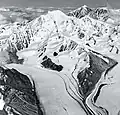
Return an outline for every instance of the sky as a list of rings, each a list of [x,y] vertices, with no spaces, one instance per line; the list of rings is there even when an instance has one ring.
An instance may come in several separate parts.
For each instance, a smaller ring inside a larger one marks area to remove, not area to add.
[[[106,0],[0,0],[0,6],[12,6],[27,7],[32,7],[30,6],[37,7],[78,7],[85,4],[91,7],[94,7],[101,6],[105,5],[106,1],[105,3]],[[120,8],[120,0],[108,0],[110,5],[115,8]]]

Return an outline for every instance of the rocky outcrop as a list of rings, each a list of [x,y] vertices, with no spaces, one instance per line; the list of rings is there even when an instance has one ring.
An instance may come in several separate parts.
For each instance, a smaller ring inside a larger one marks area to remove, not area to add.
[[[52,61],[51,59],[46,56],[43,58],[43,62],[41,63],[43,66],[45,68],[57,71],[59,72],[62,71],[63,67],[62,65],[58,65],[53,62]]]
[[[2,85],[2,89],[0,89],[0,93],[3,95],[3,99],[5,103],[4,108],[5,111],[9,114],[9,113],[13,113],[13,115],[19,114],[22,115],[43,115],[43,108],[40,107],[41,104],[40,103],[37,96],[36,91],[34,84],[34,81],[33,81],[25,75],[21,73],[15,69],[5,69],[2,67],[0,67],[0,75],[1,73],[0,80],[0,88]]]
[[[87,15],[91,12],[92,12],[93,9],[88,7],[88,6],[85,5],[81,7],[68,13],[67,15],[69,16],[73,16],[77,18],[81,18]]]
[[[86,68],[78,73],[77,77],[79,82],[80,88],[79,90],[81,94],[82,94],[84,98],[87,98],[88,96],[92,91],[95,87],[95,86],[99,80],[100,80],[103,73],[104,72],[105,72],[104,75],[105,77],[106,75],[110,69],[111,69],[118,64],[118,62],[108,57],[104,56],[103,57],[107,60],[109,61],[107,63],[104,59],[100,58],[100,56],[101,54],[94,52],[90,52],[88,53],[89,57],[89,62],[90,66],[89,64],[90,67]]]
[[[109,18],[109,12],[107,8],[105,7],[100,7],[95,9],[89,14],[90,16],[91,17],[94,19],[106,22]]]
[[[68,14],[66,15],[71,16],[81,19],[80,18],[87,16],[85,15],[88,15],[92,18],[98,20],[106,22],[108,20],[109,16],[109,12],[107,8],[105,7],[91,8],[89,8],[89,7],[85,5],[81,7],[68,13]]]

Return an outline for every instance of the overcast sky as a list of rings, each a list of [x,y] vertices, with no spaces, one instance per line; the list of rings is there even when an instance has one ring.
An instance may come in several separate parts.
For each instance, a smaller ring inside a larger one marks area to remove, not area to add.
[[[105,1],[107,0],[0,0],[0,6],[12,6],[27,7],[31,6],[36,7],[53,7],[51,6],[56,7],[64,7],[68,6],[66,7],[70,6],[74,7],[75,5],[75,7],[78,6],[78,7],[85,4],[89,6],[95,7],[103,5],[105,5]],[[109,4],[113,7],[116,8],[120,8],[120,0],[109,0]]]

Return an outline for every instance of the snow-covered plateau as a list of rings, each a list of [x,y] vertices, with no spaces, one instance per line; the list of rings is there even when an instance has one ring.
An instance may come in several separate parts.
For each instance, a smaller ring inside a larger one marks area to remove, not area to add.
[[[60,10],[52,10],[38,16],[38,12],[34,17],[29,20],[23,18],[19,20],[20,14],[16,20],[12,22],[2,14],[0,16],[0,85],[0,115],[79,115],[120,115],[120,80],[119,76],[120,64],[120,9],[111,9],[106,7],[90,8],[85,5],[77,9],[69,11],[67,13]],[[8,8],[1,8],[2,13],[9,11],[10,17],[14,14],[15,16],[15,12],[10,13],[12,9]],[[43,9],[39,9],[25,8],[30,11],[43,12]],[[16,9],[16,11],[23,14],[23,9]]]

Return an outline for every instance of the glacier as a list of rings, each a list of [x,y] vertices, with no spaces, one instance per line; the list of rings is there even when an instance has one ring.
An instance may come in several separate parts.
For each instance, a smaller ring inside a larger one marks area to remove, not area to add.
[[[90,8],[85,5],[77,9],[64,13],[63,11],[57,10],[49,11],[46,13],[36,17],[34,19],[27,21],[16,22],[5,24],[0,25],[0,67],[4,69],[0,71],[0,85],[4,89],[0,88],[5,94],[1,94],[0,107],[9,115],[13,114],[24,115],[43,115],[44,113],[47,115],[74,115],[78,114],[85,115],[115,115],[119,114],[119,103],[120,101],[118,97],[115,97],[120,95],[119,91],[119,66],[120,44],[119,40],[120,36],[120,17],[118,9],[109,9],[106,7]],[[34,80],[35,86],[34,86],[37,97],[29,97],[29,93],[32,88],[26,90],[27,93],[20,87],[25,86],[21,83],[25,83],[26,87],[33,83]],[[16,97],[14,97],[18,102],[20,98],[28,107],[25,113],[24,107],[18,107],[17,109],[18,103],[14,103],[14,99],[10,98],[12,93]],[[30,102],[29,98],[41,103],[40,107],[36,106]],[[30,79],[24,80],[16,78],[20,75],[25,76]],[[111,90],[116,91],[111,97],[110,100],[108,97]],[[104,84],[106,84],[102,88],[103,91],[99,92],[99,88]],[[7,73],[7,69],[14,74],[12,75]],[[41,110],[41,113],[37,113],[36,110]],[[6,86],[10,90],[5,91]],[[4,97],[6,93],[8,93],[8,97]],[[44,12],[41,10],[37,10],[37,12]],[[23,97],[28,96],[28,100]],[[11,101],[8,104],[7,99]],[[116,100],[116,104],[112,100]],[[32,106],[32,109],[28,108]],[[3,83],[4,81],[6,85]],[[107,100],[109,104],[107,104]]]

